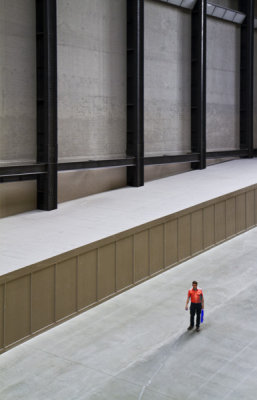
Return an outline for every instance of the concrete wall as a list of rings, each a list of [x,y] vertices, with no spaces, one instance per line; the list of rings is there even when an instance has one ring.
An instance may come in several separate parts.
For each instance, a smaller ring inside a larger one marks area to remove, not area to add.
[[[126,152],[126,0],[78,0],[68,1],[58,0],[58,96],[59,106],[58,110],[59,116],[59,160],[108,158],[123,157]]]
[[[150,0],[146,0],[145,3],[145,155],[173,154],[178,154],[182,152],[190,151],[191,147],[190,140],[190,130],[191,76],[191,17],[190,12],[164,3],[160,3]]]
[[[239,148],[239,99],[240,69],[240,28],[238,25],[209,17],[207,20],[207,116],[206,120],[207,134],[207,150],[227,150]]]
[[[112,158],[125,156],[126,150],[126,0],[58,0],[57,4],[58,18],[58,101],[59,157],[60,161],[69,160]],[[190,110],[191,18],[190,11],[152,0],[145,0],[145,155],[176,154],[190,151]],[[36,158],[36,53],[35,30],[35,0],[10,0],[1,3],[0,30],[0,162],[33,162]],[[207,42],[207,150],[239,148],[239,102],[240,28],[236,25],[208,17]],[[59,174],[59,202],[126,185],[126,168],[107,170],[70,172]],[[0,184],[0,216],[8,215],[35,207],[36,182],[24,183]],[[191,168],[187,165],[165,165],[145,168],[145,181],[182,172]],[[232,8],[237,8],[238,2],[234,0],[217,0],[214,2]],[[254,113],[254,143],[257,148],[257,117]],[[257,109],[257,86],[255,82],[254,111]],[[14,193],[15,199],[11,200],[10,193]],[[257,63],[255,51],[255,71]]]
[[[58,22],[58,136],[59,160],[78,160],[125,157],[126,152],[126,0],[75,0],[71,2],[58,0]],[[123,167],[119,169],[79,171],[59,174],[58,183],[58,201],[61,202],[108,190],[114,189],[126,185],[126,171]]]
[[[31,162],[36,161],[36,53],[35,30],[35,0],[9,0],[7,1],[1,1],[0,8],[0,163]],[[0,218],[32,209],[36,208],[36,199],[35,182],[14,182],[12,183],[0,184]]]
[[[35,0],[9,0],[7,1],[1,1],[0,20],[0,127],[0,162],[28,161],[32,161],[36,159],[36,86],[35,19]]]

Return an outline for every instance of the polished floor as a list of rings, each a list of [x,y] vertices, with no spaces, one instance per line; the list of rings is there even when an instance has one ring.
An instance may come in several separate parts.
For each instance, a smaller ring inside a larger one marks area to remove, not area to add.
[[[255,400],[257,389],[257,236],[257,227],[143,283],[59,326],[48,331],[0,356],[0,399],[9,400],[188,400],[243,400]],[[184,309],[187,291],[193,279],[198,280],[205,296],[205,319],[200,332],[187,332],[189,313]]]

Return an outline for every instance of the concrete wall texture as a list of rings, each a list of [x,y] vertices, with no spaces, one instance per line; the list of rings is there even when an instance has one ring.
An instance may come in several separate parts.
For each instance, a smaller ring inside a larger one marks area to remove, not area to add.
[[[126,153],[126,0],[57,0],[58,68],[58,136],[59,160],[101,159],[124,157]],[[145,0],[145,155],[178,154],[190,151],[190,138],[191,20],[190,11],[153,0]],[[36,52],[35,29],[35,0],[1,1],[0,27],[0,163],[29,162],[36,160]],[[207,17],[207,150],[234,149],[239,148],[239,106],[240,26],[231,23]],[[59,201],[64,201],[81,196],[126,185],[126,170],[121,168],[117,170],[77,172],[59,174]],[[35,204],[35,183],[0,184],[0,196],[8,200],[11,192],[20,191],[22,186],[31,193],[29,204]],[[188,165],[177,166],[146,167],[146,181],[188,169]],[[238,0],[215,0],[216,4],[238,9]],[[257,147],[257,112],[254,112],[254,146]],[[257,111],[257,80],[254,82],[254,110]],[[255,76],[257,72],[257,53],[255,49]],[[8,212],[12,214],[11,207],[7,206]],[[13,208],[17,210],[17,205],[15,200]]]
[[[59,137],[59,160],[69,159],[112,158],[125,156],[126,152],[126,0],[78,0],[68,1],[58,0],[58,63]]]
[[[207,150],[239,149],[239,95],[240,73],[240,28],[236,25],[225,21],[208,18],[207,25],[207,103],[206,107],[207,111],[206,125],[207,129]]]
[[[168,4],[156,2],[152,0],[145,1],[145,155],[174,154],[184,153],[191,150],[190,134],[191,124],[190,120],[191,88],[191,16],[189,12],[179,8],[173,7]]]
[[[0,22],[0,128],[0,162],[5,161],[15,162],[18,161],[34,161],[36,157],[36,52],[35,29],[35,0],[10,0],[8,1],[1,1]]]

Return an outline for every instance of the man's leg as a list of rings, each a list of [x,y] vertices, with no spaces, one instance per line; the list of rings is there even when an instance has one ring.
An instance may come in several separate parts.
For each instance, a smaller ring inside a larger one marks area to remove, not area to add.
[[[194,322],[195,312],[196,311],[195,308],[195,304],[191,304],[190,309],[190,326],[192,327],[194,326]]]
[[[197,308],[196,311],[197,315],[196,322],[196,327],[198,328],[200,327],[200,323],[201,309],[201,304],[197,304]]]

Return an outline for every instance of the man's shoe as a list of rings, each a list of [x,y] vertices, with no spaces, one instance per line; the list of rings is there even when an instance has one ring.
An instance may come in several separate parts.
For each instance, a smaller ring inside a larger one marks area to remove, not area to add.
[[[190,326],[186,329],[189,331],[193,329],[193,326]]]
[[[199,332],[200,331],[200,327],[196,327],[196,331]]]

